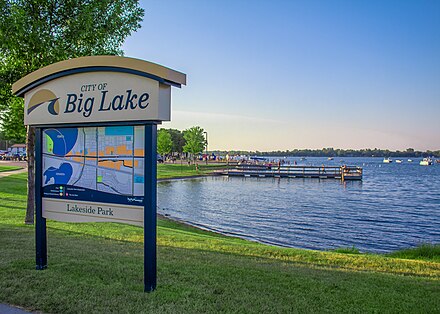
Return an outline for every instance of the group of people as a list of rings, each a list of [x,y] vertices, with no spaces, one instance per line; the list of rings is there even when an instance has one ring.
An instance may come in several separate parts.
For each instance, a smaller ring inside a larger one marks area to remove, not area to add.
[[[0,160],[17,161],[25,161],[26,159],[26,155],[24,154],[11,154],[5,153],[7,154],[0,155]]]

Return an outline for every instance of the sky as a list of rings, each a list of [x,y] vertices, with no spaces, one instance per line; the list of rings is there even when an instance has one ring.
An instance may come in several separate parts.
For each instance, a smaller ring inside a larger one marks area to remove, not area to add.
[[[413,148],[419,150],[440,150],[440,1],[409,0],[365,1],[312,0],[296,1],[292,0],[264,1],[226,0],[218,1],[196,0],[156,0],[139,2],[146,11],[141,29],[128,38],[123,47],[126,56],[142,59],[163,65],[187,74],[187,86],[172,89],[172,121],[163,123],[161,127],[183,129],[198,125],[208,132],[208,149],[266,151],[329,147],[347,149],[376,148],[398,150]]]

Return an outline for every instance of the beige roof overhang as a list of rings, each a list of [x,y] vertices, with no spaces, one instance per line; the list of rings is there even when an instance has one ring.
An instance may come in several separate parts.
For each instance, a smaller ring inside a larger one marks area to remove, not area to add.
[[[178,87],[182,85],[186,85],[186,75],[182,73],[154,63],[138,59],[118,56],[86,56],[67,60],[55,63],[42,68],[27,75],[16,82],[12,86],[12,92],[18,96],[23,97],[26,92],[46,82],[60,77],[77,73],[104,71],[123,72],[146,77],[156,80],[162,83]]]

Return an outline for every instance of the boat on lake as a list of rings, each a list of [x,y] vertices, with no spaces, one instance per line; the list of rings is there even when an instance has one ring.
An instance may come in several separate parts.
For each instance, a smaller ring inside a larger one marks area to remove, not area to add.
[[[408,162],[413,162],[413,160],[412,159],[408,159]]]
[[[335,159],[332,157],[328,157],[327,160],[331,161],[331,160]]]
[[[398,159],[394,162],[398,163],[402,163],[404,161],[402,160]]]
[[[425,166],[433,165],[432,164],[432,159],[430,158],[424,158],[422,159],[424,160],[420,161],[420,165]]]
[[[384,158],[383,161],[383,163],[392,163],[392,159],[390,158]]]

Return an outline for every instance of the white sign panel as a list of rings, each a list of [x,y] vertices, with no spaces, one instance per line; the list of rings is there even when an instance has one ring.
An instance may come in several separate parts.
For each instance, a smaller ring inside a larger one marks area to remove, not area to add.
[[[142,76],[126,73],[104,72],[97,72],[80,73],[66,76],[46,82],[31,90],[25,94],[25,110],[24,121],[26,125],[43,125],[73,123],[106,122],[111,121],[136,121],[143,120],[170,121],[170,101],[171,87],[154,80]]]

